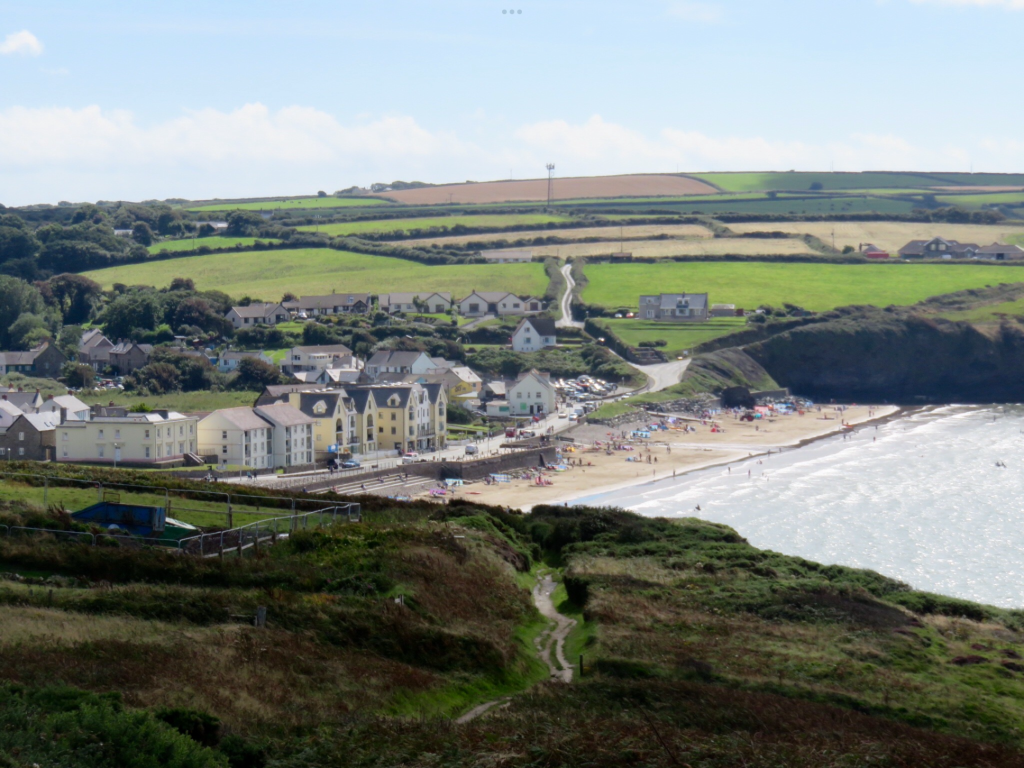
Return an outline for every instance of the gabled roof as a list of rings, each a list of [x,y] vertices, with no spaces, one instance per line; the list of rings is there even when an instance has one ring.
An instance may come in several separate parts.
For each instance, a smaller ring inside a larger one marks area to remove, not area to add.
[[[333,345],[305,346],[294,347],[290,353],[298,352],[304,354],[328,354],[345,357],[353,354],[352,350],[343,344],[337,344]]]
[[[369,404],[376,406],[377,400],[372,389],[368,388],[347,388],[346,392],[349,398],[352,400],[353,406],[358,413],[365,413]]]
[[[280,304],[264,303],[254,303],[247,306],[236,306],[231,308],[240,318],[263,318],[279,310],[284,311],[284,307]]]
[[[42,404],[44,406],[50,403],[54,403],[58,408],[64,408],[71,412],[76,412],[89,409],[89,406],[73,395],[58,395],[50,398]]]
[[[530,325],[539,336],[556,336],[556,329],[555,320],[548,318],[529,317],[521,320],[513,333],[517,332],[526,325]]]
[[[354,383],[358,382],[363,372],[354,368],[327,368],[320,372],[318,377],[334,383]]]
[[[52,430],[60,424],[60,417],[59,413],[49,412],[43,413],[29,413],[23,414],[13,423],[11,428],[14,429],[19,419],[24,420],[30,424],[39,432],[48,431]]]
[[[343,307],[350,307],[360,303],[369,304],[369,293],[333,293],[325,295],[304,296],[284,303],[283,305],[290,309],[313,309]]]
[[[7,392],[0,396],[4,400],[12,404],[24,412],[32,412],[44,401],[38,392]]]
[[[393,366],[408,367],[415,363],[422,356],[426,356],[424,352],[420,351],[404,351],[382,350],[374,354],[367,363],[368,366]]]
[[[224,352],[219,355],[219,359],[224,360],[241,360],[247,358],[254,358],[258,359],[260,353],[256,352],[234,351],[229,351]]]
[[[1001,253],[1024,254],[1024,250],[1015,245],[1007,245],[996,243],[987,246],[983,246],[977,249],[977,253],[982,254],[997,254]]]
[[[126,354],[130,352],[133,348],[137,348],[144,353],[148,355],[152,353],[153,345],[147,344],[140,344],[130,341],[122,341],[110,349],[110,355]]]
[[[96,328],[84,332],[78,347],[80,351],[87,351],[104,344],[112,346],[114,344],[107,339],[100,329]]]
[[[275,425],[285,427],[311,424],[315,421],[296,408],[288,404],[277,404],[258,406],[254,409],[256,414],[266,419]]]
[[[450,292],[394,292],[386,294],[379,295],[379,301],[382,307],[394,304],[413,304],[416,297],[425,302],[435,296],[450,304],[452,300],[452,296]]]
[[[519,298],[508,292],[496,291],[473,291],[470,295],[460,301],[464,301],[475,296],[488,303],[498,303],[510,296],[517,299]]]
[[[258,415],[253,407],[239,407],[215,410],[210,416],[218,416],[228,421],[240,430],[246,431],[254,429],[260,429],[270,427],[271,423]]]

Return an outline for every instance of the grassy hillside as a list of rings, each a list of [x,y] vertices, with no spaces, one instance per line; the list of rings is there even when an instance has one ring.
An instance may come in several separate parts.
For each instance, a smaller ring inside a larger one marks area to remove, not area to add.
[[[173,252],[182,251],[187,251],[203,247],[214,249],[226,248],[238,246],[252,246],[259,239],[265,242],[275,243],[280,241],[274,238],[265,238],[218,236],[212,236],[193,239],[168,240],[155,243],[148,247],[149,252],[155,254],[165,251]]]
[[[769,190],[804,191],[810,190],[812,184],[821,184],[823,190],[854,190],[878,188],[923,188],[941,186],[980,185],[1024,185],[1024,174],[966,174],[875,172],[853,173],[799,172],[737,172],[733,173],[701,173],[694,176],[717,186],[727,192],[765,191]]]
[[[437,227],[454,227],[459,226],[483,228],[496,228],[566,222],[571,221],[571,217],[566,216],[542,214],[497,214],[487,215],[438,216],[418,218],[384,219],[335,223],[317,226],[301,226],[296,229],[303,231],[318,231],[323,234],[335,236],[368,233],[370,232],[389,233],[414,230],[425,230]]]
[[[392,204],[391,201],[370,197],[340,198],[328,196],[323,198],[317,197],[289,199],[271,199],[248,202],[226,203],[214,203],[190,207],[186,210],[197,212],[220,212],[238,210],[271,211],[282,210],[294,210],[328,208],[341,208],[376,207]]]
[[[608,329],[629,345],[637,346],[642,342],[664,341],[668,343],[660,349],[666,353],[673,356],[690,349],[702,343],[743,329],[746,324],[745,318],[714,318],[706,322],[678,324],[659,322],[637,319],[611,319],[603,318],[596,321],[599,325]]]
[[[364,522],[300,532],[254,556],[202,560],[132,549],[75,547],[34,539],[0,539],[0,765],[144,766],[304,768],[308,766],[600,766],[861,766],[1009,766],[1022,764],[1024,672],[1021,614],[919,592],[881,575],[757,550],[727,527],[695,519],[648,519],[616,510],[540,506],[527,516],[463,502],[446,507],[365,498]],[[582,673],[572,684],[546,682],[531,640],[544,625],[529,603],[528,589],[539,572],[554,573],[562,582],[553,596],[558,609],[578,621],[565,652]],[[62,516],[19,500],[0,504],[2,522],[67,523]],[[508,702],[469,724],[456,725],[447,716],[507,694]],[[267,628],[252,628],[250,618],[261,604],[267,608]],[[136,474],[106,472],[102,478],[139,479]]]
[[[589,282],[583,293],[584,302],[610,307],[636,307],[640,293],[677,291],[708,292],[713,303],[730,303],[749,310],[763,304],[778,306],[788,302],[814,311],[855,304],[868,304],[878,306],[913,304],[931,296],[982,286],[1024,281],[1024,268],[1003,266],[909,264],[905,263],[854,265],[815,264],[678,262],[651,264],[590,264],[585,269]]]
[[[328,293],[333,289],[340,292],[447,291],[460,296],[469,294],[473,290],[505,290],[519,294],[543,295],[547,285],[543,263],[477,265],[429,266],[401,259],[314,248],[292,250],[214,254],[116,267],[85,273],[107,288],[116,283],[167,286],[174,277],[189,276],[200,290],[218,289],[234,296],[248,295],[277,301],[287,290],[299,295]]]

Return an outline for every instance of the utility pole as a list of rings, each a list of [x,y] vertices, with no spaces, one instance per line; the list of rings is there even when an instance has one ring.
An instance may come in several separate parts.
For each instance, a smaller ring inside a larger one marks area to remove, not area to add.
[[[548,163],[546,166],[548,173],[547,200],[547,205],[550,206],[552,201],[553,193],[553,171],[556,166],[552,163]]]

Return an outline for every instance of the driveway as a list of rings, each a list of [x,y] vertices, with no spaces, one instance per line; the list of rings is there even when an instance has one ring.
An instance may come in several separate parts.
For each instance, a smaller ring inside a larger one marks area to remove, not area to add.
[[[561,299],[561,305],[562,317],[556,321],[556,327],[571,328],[569,327],[582,328],[585,323],[572,320],[571,307],[572,293],[576,284],[571,275],[571,263],[567,262],[561,269],[561,273],[565,279],[566,285],[566,289]]]

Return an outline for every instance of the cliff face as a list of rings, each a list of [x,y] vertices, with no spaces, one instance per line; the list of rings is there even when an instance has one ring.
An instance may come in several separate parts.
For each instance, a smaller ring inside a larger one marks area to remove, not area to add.
[[[1024,400],[1024,330],[1011,322],[984,332],[967,323],[931,318],[892,308],[853,307],[835,311],[816,323],[796,328],[744,348],[745,352],[764,367],[777,382],[799,394],[811,397],[912,403],[924,401],[954,402],[1016,402]]]

